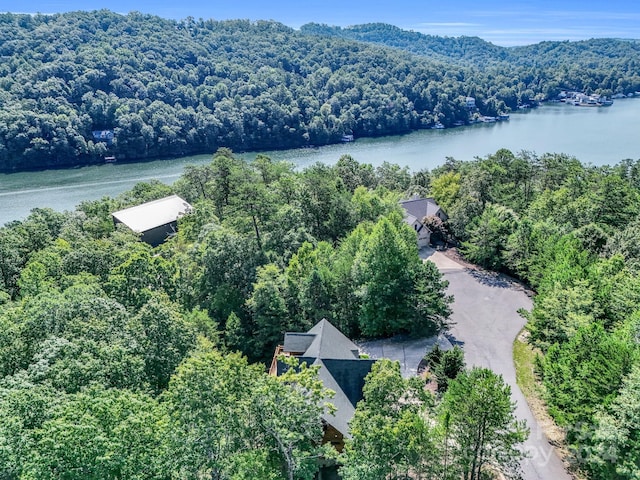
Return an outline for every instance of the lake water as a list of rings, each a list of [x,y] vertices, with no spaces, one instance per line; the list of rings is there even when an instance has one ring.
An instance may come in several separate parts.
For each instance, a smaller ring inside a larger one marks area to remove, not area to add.
[[[529,150],[540,154],[548,152],[570,154],[583,162],[597,165],[614,164],[625,158],[640,159],[640,98],[616,100],[613,106],[600,108],[583,108],[560,104],[549,104],[524,113],[514,113],[508,122],[475,125],[441,130],[422,130],[407,135],[369,139],[358,139],[352,143],[328,146],[315,149],[299,149],[265,153],[273,159],[290,161],[301,167],[318,162],[333,164],[344,154],[350,154],[358,161],[379,165],[385,161],[406,165],[413,171],[442,165],[447,155],[463,161],[485,156],[505,147],[513,151]],[[212,155],[201,155],[170,160],[164,160],[132,164],[111,164],[62,170],[0,174],[0,224],[26,217],[31,209],[37,207],[49,207],[59,211],[71,210],[82,201],[117,195],[129,189],[138,182],[156,179],[170,184],[181,175],[185,165],[207,163]],[[255,152],[239,155],[248,160],[255,158]]]

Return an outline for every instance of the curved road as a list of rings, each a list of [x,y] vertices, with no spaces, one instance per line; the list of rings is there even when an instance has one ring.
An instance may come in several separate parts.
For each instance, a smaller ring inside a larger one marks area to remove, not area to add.
[[[516,311],[520,308],[531,309],[531,300],[518,286],[490,273],[470,270],[440,253],[425,249],[420,253],[422,257],[433,261],[449,282],[448,292],[454,295],[452,320],[455,324],[449,332],[450,339],[464,348],[466,365],[486,367],[501,375],[511,387],[513,400],[517,402],[516,415],[521,419],[525,419],[530,429],[530,435],[524,447],[530,456],[522,462],[523,480],[571,480],[570,476],[545,435],[537,423],[521,391],[517,385],[512,354],[513,342],[526,322]]]

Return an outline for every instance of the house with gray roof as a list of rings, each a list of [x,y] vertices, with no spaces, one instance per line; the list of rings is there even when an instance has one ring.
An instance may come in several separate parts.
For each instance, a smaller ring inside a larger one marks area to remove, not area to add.
[[[171,196],[148,202],[112,213],[114,224],[122,223],[141,236],[141,240],[149,244],[154,247],[164,242],[170,236],[176,233],[177,229],[177,222],[178,218],[190,212],[192,209],[191,205],[183,199],[176,195]]]
[[[440,218],[443,222],[447,220],[448,216],[441,207],[437,204],[433,198],[429,197],[425,198],[415,196],[410,199],[402,200],[399,202],[405,213],[404,221],[416,232],[418,245],[419,248],[425,247],[429,245],[430,241],[431,232],[423,221],[425,217],[434,216]]]
[[[323,319],[306,333],[287,332],[284,337],[284,343],[276,349],[270,371],[271,375],[282,375],[288,366],[277,358],[281,355],[298,357],[300,363],[320,366],[318,374],[325,387],[336,393],[329,401],[335,406],[335,412],[325,412],[323,418],[325,425],[323,443],[331,443],[340,452],[343,447],[345,438],[349,438],[349,422],[353,417],[357,403],[363,398],[363,390],[365,378],[370,371],[375,360],[360,358],[359,348],[327,320]]]
[[[115,137],[114,130],[96,130],[92,132],[92,136],[95,142],[103,142],[107,144],[107,145],[111,145]]]

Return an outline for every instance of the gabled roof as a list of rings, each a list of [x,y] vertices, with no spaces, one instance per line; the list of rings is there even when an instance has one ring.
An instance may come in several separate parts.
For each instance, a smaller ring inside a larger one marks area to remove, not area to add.
[[[424,217],[436,215],[440,211],[442,211],[441,207],[437,204],[433,198],[410,198],[412,199],[403,200],[399,202],[404,209],[406,214],[404,219],[412,217],[417,219],[421,222]]]
[[[140,205],[121,210],[113,213],[114,219],[124,224],[135,232],[140,233],[148,231],[154,228],[174,222],[181,216],[189,212],[192,208],[190,204],[175,194],[164,198],[144,203]]]
[[[320,366],[318,374],[319,378],[325,387],[335,392],[334,396],[329,400],[336,408],[333,414],[325,412],[323,419],[345,436],[349,437],[349,422],[353,416],[357,402],[361,400],[365,377],[370,371],[375,360],[365,359],[360,359],[358,347],[327,320],[323,319],[306,333],[286,333],[282,353],[298,354],[300,363]],[[281,374],[286,368],[285,364],[278,362],[277,367],[277,375]]]
[[[314,338],[303,356],[325,359],[359,359],[359,351],[358,347],[327,320],[324,319],[319,322],[311,329],[306,333],[314,335]]]

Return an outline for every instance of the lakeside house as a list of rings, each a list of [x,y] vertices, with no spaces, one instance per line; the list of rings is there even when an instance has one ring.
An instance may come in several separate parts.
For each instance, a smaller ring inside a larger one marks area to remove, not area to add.
[[[466,108],[470,110],[472,110],[476,108],[476,102],[474,97],[466,97],[465,102]]]
[[[576,106],[589,107],[609,106],[613,104],[613,98],[618,98],[615,94],[610,98],[597,94],[593,94],[589,95],[581,92],[569,91],[563,91],[558,96],[559,101]]]
[[[109,145],[112,143],[115,136],[114,130],[96,130],[92,132],[92,136],[95,142],[103,142]]]
[[[191,212],[192,206],[183,199],[176,195],[171,196],[148,202],[112,213],[112,217],[115,225],[122,223],[141,236],[141,240],[155,247],[166,241],[169,237],[177,232],[177,221],[179,217]]]
[[[363,389],[366,377],[370,371],[375,360],[360,358],[359,349],[355,344],[326,319],[322,319],[306,333],[286,332],[284,338],[284,343],[276,348],[269,372],[272,375],[278,376],[284,373],[289,366],[279,359],[281,355],[295,357],[302,363],[319,366],[318,376],[325,387],[336,393],[329,401],[336,407],[333,413],[327,412],[323,414],[324,429],[323,444],[331,443],[340,453],[344,446],[344,439],[350,437],[349,424],[355,412],[356,405],[363,397]]]
[[[429,197],[425,198],[415,196],[410,199],[402,200],[399,202],[405,212],[404,221],[416,232],[417,238],[418,248],[427,247],[430,243],[431,232],[424,222],[426,217],[435,216],[444,222],[449,218],[441,207],[437,204],[433,198]]]

